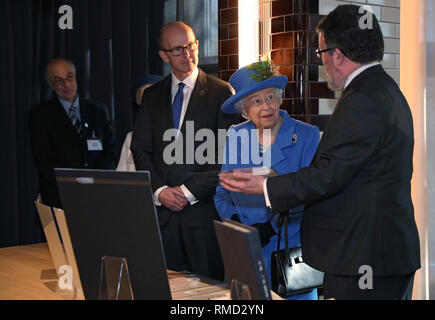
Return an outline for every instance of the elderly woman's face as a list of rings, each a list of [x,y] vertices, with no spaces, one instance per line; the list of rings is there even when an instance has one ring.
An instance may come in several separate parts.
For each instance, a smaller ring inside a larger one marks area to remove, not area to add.
[[[245,98],[245,104],[244,108],[247,114],[248,119],[252,121],[258,129],[272,129],[277,123],[279,119],[279,111],[280,107],[279,103],[279,99],[276,95],[274,88],[266,88],[253,93],[249,95]]]

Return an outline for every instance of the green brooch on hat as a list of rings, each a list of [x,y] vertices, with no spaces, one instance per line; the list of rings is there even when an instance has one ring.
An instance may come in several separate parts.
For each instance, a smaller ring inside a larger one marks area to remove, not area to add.
[[[260,62],[256,62],[241,68],[238,70],[230,77],[229,82],[235,92],[235,94],[226,100],[221,107],[222,111],[226,113],[236,113],[239,111],[235,109],[235,104],[241,99],[252,93],[266,88],[273,87],[284,89],[288,82],[288,77],[279,75],[278,69],[268,57],[263,57]]]
[[[256,71],[250,74],[250,82],[254,81],[258,83],[268,79],[273,78],[279,76],[279,67],[275,65],[273,61],[268,58],[270,57],[266,56],[262,56],[259,63],[253,64],[252,64],[246,68],[248,71],[252,70]]]

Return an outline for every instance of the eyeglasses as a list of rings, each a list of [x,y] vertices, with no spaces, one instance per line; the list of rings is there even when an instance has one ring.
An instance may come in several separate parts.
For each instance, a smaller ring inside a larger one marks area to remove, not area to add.
[[[347,57],[348,57],[346,53],[342,50],[344,49],[338,48],[328,48],[323,50],[319,49],[315,49],[317,50],[315,51],[318,58],[321,59],[323,53],[330,51],[332,51],[336,49],[339,49],[344,56]]]
[[[70,82],[75,81],[76,77],[76,74],[71,72],[64,78],[59,77],[55,77],[52,79],[50,79],[50,82],[55,86],[60,86],[65,84],[65,82]]]
[[[323,50],[319,49],[315,49],[317,50],[315,52],[318,58],[321,59],[323,53],[334,50],[336,48],[328,48]]]
[[[261,98],[258,96],[257,95],[246,101],[248,106],[252,106],[256,107],[264,104],[264,103],[268,104],[272,102],[273,101],[277,100],[277,98],[275,94],[274,93],[268,95],[263,98]]]
[[[179,56],[183,54],[184,52],[184,50],[186,50],[190,53],[195,51],[198,47],[198,40],[195,40],[195,42],[190,43],[185,46],[179,47],[174,48],[169,50],[163,49],[161,49],[162,51],[169,52],[174,56]]]

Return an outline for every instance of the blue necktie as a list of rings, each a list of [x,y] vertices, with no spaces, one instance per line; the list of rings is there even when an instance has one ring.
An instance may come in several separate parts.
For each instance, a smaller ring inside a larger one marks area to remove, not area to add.
[[[183,89],[185,85],[184,83],[180,82],[178,85],[178,90],[175,96],[172,107],[173,118],[174,128],[177,129],[179,128],[179,124],[181,115],[182,108],[184,95],[183,94]]]
[[[72,123],[75,130],[80,137],[81,129],[81,124],[79,120],[76,115],[77,109],[74,105],[71,105],[69,109],[69,117]]]

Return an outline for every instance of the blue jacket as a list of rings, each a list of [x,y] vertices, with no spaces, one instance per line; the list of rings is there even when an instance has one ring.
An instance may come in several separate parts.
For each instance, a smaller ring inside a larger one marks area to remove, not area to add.
[[[301,168],[309,166],[315,154],[319,140],[319,131],[317,127],[292,119],[286,111],[280,110],[280,116],[284,119],[274,143],[267,152],[271,152],[269,165],[278,175],[297,171]],[[271,212],[266,206],[264,195],[249,195],[231,192],[218,185],[214,199],[215,205],[221,219],[230,219],[236,213],[243,224],[250,225],[258,223],[270,222],[276,233],[278,233],[278,221],[279,213]],[[260,167],[264,165],[256,159],[253,160],[251,149],[258,144],[258,139],[254,131],[256,126],[250,121],[230,127],[236,131],[238,137],[236,148],[228,145],[229,139],[227,134],[227,143],[224,153],[224,163],[221,169],[223,171],[241,168]],[[300,225],[303,209],[303,205],[292,209],[289,218],[288,234],[289,238],[289,247],[300,246]],[[278,237],[274,235],[262,249],[270,284],[270,271],[271,253],[276,250]],[[241,138],[244,130],[249,133],[249,143]],[[284,239],[282,239],[280,247],[284,247]],[[238,154],[232,154],[236,149]],[[284,237],[284,231],[281,236]]]

